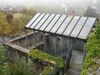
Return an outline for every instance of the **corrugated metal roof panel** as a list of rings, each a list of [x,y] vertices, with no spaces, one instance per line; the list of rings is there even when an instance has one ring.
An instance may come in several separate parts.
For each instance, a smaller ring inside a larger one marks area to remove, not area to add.
[[[62,15],[60,19],[59,19],[51,30],[50,32],[55,33],[62,23],[66,17],[66,15]]]
[[[84,26],[87,19],[87,17],[81,17],[79,21],[71,34],[72,37],[77,37],[83,27]]]
[[[57,34],[62,34],[65,29],[69,24],[73,17],[74,16],[68,16],[63,23],[56,33]]]
[[[45,13],[44,13],[40,15],[36,20],[30,27],[30,28],[34,28],[41,20],[41,18],[42,20],[45,15]]]
[[[85,25],[79,35],[78,38],[85,39],[87,38],[90,32],[93,27],[96,20],[95,18],[88,18],[88,19]]]
[[[79,16],[75,16],[66,29],[63,34],[63,35],[68,36],[70,35],[73,30],[75,26],[78,22],[80,17]]]
[[[37,18],[41,15],[41,13],[37,13],[31,20],[25,27],[30,27],[32,23],[33,24]]]
[[[39,29],[45,21],[46,21],[50,14],[46,14],[43,18],[35,27],[35,29]]]
[[[43,13],[39,13],[35,15],[32,19],[25,27],[28,28],[35,30],[41,31],[47,33],[47,32],[51,34],[51,33],[59,35],[62,35],[66,37],[73,37],[86,40],[88,36],[96,21],[96,18],[86,17],[75,16],[71,16],[56,14]]]
[[[62,15],[56,15],[54,18],[47,27],[44,31],[45,31],[49,32],[52,27],[53,27],[60,17]]]
[[[40,27],[40,30],[44,30],[49,24],[53,19],[55,16],[55,14],[51,14],[44,24]]]

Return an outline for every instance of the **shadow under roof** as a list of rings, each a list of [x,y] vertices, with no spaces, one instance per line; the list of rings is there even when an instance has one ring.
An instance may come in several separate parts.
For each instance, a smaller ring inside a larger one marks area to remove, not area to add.
[[[41,32],[53,34],[60,35],[67,37],[71,37],[81,39],[86,40],[93,27],[94,27],[96,22],[96,18],[90,17],[73,16],[69,16],[60,14],[56,14],[44,13],[37,13],[25,27],[26,28],[31,29],[37,31],[41,31]]]

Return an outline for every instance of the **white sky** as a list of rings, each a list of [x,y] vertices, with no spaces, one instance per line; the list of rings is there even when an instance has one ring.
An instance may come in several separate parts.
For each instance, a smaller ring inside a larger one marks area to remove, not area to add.
[[[41,4],[39,5],[49,3],[53,3],[57,4],[61,2],[61,3],[68,2],[73,3],[80,2],[84,1],[83,2],[89,1],[87,0],[0,0],[0,3],[10,4],[14,4],[12,5],[17,4],[28,5],[32,5]]]
[[[88,5],[89,1],[92,1],[90,0],[0,0],[0,4],[5,5],[3,4],[14,5],[12,6],[19,5],[23,5],[28,6],[41,7],[41,6],[48,7],[53,7],[58,6],[56,7],[63,6],[64,4],[70,6],[71,6],[75,5],[74,6],[80,5],[78,6],[82,6],[83,4],[83,6]],[[94,4],[96,1],[94,0]]]
[[[41,10],[38,8],[43,8],[46,10],[58,10],[59,12],[59,10],[63,11],[67,11],[67,7],[74,9],[76,8],[74,7],[79,8],[80,12],[82,8],[83,9],[84,7],[84,9],[88,6],[90,5],[90,7],[92,3],[94,8],[97,2],[97,0],[0,0],[0,5],[6,5],[6,4],[15,6],[16,4],[17,6],[20,5],[24,6],[24,5],[28,7],[32,6],[38,10],[38,9]],[[47,8],[44,8],[45,6]]]

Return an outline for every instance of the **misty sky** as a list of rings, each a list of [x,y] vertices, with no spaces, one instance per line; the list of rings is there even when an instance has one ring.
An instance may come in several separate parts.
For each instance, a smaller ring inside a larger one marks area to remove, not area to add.
[[[77,12],[81,13],[79,12],[81,12],[82,9],[82,11],[86,9],[86,7],[90,6],[95,8],[95,4],[96,6],[98,2],[96,1],[99,1],[100,2],[99,0],[0,0],[0,4],[1,6],[4,5],[21,6],[19,5],[29,7],[33,7],[38,10],[43,11],[44,11],[44,10],[49,12],[52,11],[64,12],[65,10],[65,12],[69,9],[67,8],[71,9],[75,9],[76,10],[77,8]]]
[[[19,5],[17,4],[24,5],[30,5],[28,6],[34,5],[32,6],[37,5],[47,5],[51,3],[52,4],[61,4],[65,3],[74,4],[79,3],[79,4],[83,3],[84,4],[88,4],[90,2],[88,1],[93,1],[95,4],[97,0],[0,0],[0,4],[4,4],[15,5]]]

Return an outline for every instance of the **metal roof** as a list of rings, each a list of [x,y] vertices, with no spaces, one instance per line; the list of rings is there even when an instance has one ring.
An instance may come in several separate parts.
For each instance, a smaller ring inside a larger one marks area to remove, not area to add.
[[[96,18],[88,17],[74,16],[70,16],[58,14],[42,13],[37,13],[32,19],[32,20],[24,27],[29,28],[33,30],[44,32],[48,33],[52,33],[54,34],[72,37],[86,40],[93,27],[95,26]]]

